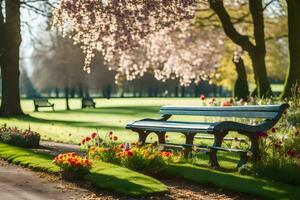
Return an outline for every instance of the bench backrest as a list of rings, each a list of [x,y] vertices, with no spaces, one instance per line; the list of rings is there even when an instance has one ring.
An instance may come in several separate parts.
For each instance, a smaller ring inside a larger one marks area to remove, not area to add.
[[[49,99],[34,99],[34,103],[37,104],[49,104],[51,103],[47,100]]]
[[[262,105],[240,106],[230,106],[226,107],[212,106],[198,106],[200,107],[192,106],[163,106],[160,110],[160,114],[165,115],[182,115],[205,116],[211,116],[228,117],[251,118],[255,118],[274,119],[280,117],[282,114],[289,106],[288,104],[283,104],[279,105]]]

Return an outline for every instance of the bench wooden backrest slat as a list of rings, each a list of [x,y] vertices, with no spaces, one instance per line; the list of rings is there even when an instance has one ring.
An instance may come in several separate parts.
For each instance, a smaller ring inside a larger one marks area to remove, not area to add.
[[[160,114],[165,115],[184,115],[207,116],[212,116],[229,117],[252,118],[257,118],[272,119],[278,116],[278,114],[282,112],[287,108],[288,108],[288,104],[283,104],[279,105],[273,105],[245,106],[229,106],[231,107],[208,106],[202,107],[204,106],[195,107],[197,106],[165,106],[161,107],[160,112]]]
[[[50,105],[51,103],[47,100],[49,99],[34,99],[34,104],[41,105]]]

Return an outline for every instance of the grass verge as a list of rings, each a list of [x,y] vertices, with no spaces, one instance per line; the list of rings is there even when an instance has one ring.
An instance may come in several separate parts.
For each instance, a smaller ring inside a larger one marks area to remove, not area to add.
[[[147,196],[159,193],[167,192],[167,188],[164,184],[153,178],[133,171],[128,169],[107,163],[99,162],[94,162],[93,167],[90,174],[86,175],[86,179],[90,181],[97,187],[103,189],[107,189],[128,196]],[[0,158],[16,164],[36,170],[45,172],[50,173],[59,173],[59,168],[52,163],[53,157],[45,154],[33,152],[33,151],[9,145],[0,143]]]
[[[271,182],[266,180],[248,176],[244,176],[236,173],[228,173],[217,171],[212,169],[204,168],[196,166],[189,164],[175,164],[169,166],[166,171],[169,175],[176,176],[195,183],[200,184],[207,185],[211,185],[232,191],[239,192],[261,197],[265,199],[276,199],[298,200],[300,196],[300,186],[293,186],[279,183]]]

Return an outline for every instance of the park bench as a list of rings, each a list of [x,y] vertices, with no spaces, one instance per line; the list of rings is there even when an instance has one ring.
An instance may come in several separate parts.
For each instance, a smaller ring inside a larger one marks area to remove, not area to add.
[[[49,99],[34,99],[34,103],[35,111],[37,112],[39,107],[52,107],[53,112],[54,110],[54,104],[51,103],[47,100]]]
[[[96,104],[92,98],[82,98],[82,108],[90,107],[95,108]]]
[[[220,167],[217,158],[217,151],[227,151],[240,154],[240,160],[237,167],[239,167],[247,162],[247,155],[248,153],[252,155],[254,160],[259,157],[259,149],[258,145],[259,133],[269,130],[277,123],[283,113],[289,106],[288,104],[283,104],[279,105],[264,105],[242,106],[219,107],[217,106],[197,107],[189,106],[185,107],[181,106],[164,106],[160,108],[161,119],[144,119],[128,123],[125,127],[138,133],[140,143],[144,144],[148,135],[151,133],[157,133],[159,143],[168,146],[180,146],[184,147],[187,156],[193,146],[206,151],[210,158],[210,163],[212,167],[216,168]],[[239,133],[248,137],[250,142],[250,148],[246,150],[240,149],[232,149],[222,147],[222,142],[229,131],[234,131]],[[215,117],[213,122],[197,122],[175,121],[168,121],[174,115],[186,115],[208,117]],[[195,135],[199,133],[211,134],[214,138],[213,146],[193,145]],[[167,132],[184,133],[186,140],[185,144],[174,144],[166,143],[165,136]],[[259,119],[260,122],[254,125],[238,122],[237,119],[250,118]],[[233,120],[224,120],[224,118],[229,118]]]

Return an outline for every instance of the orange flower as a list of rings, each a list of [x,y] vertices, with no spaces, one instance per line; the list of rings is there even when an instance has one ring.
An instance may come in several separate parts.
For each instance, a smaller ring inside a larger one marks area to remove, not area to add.
[[[88,135],[85,139],[88,143],[91,139]]]
[[[117,141],[118,139],[117,135],[116,137],[115,135],[113,138],[114,141]]]
[[[119,145],[120,148],[124,148],[124,144],[123,143]]]

